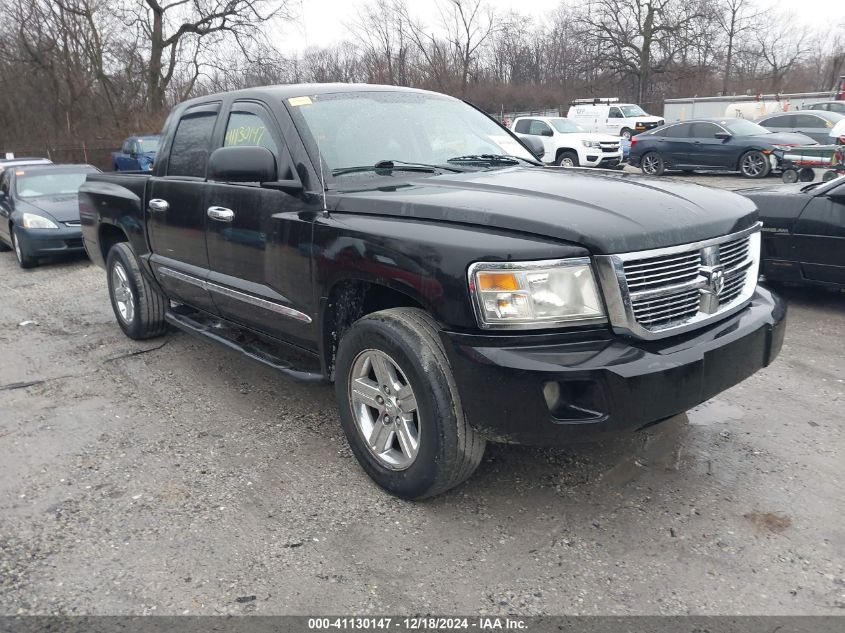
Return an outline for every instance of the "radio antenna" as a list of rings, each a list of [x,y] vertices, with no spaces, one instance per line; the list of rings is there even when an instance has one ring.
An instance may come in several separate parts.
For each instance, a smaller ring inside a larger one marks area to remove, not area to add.
[[[319,138],[315,138],[317,144],[319,169],[322,192],[323,218],[328,218],[329,214],[326,201],[326,188],[321,151],[321,147]]]

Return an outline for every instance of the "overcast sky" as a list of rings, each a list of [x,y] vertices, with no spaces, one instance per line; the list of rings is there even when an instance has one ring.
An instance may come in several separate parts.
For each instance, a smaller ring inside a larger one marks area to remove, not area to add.
[[[308,46],[328,46],[350,37],[345,25],[354,22],[359,8],[366,4],[368,0],[290,0],[299,19],[283,31],[284,41],[279,47],[288,54],[303,50]],[[837,24],[845,24],[845,0],[757,0],[758,7],[772,7],[773,14],[782,11],[791,11],[794,20],[814,28],[824,29]],[[487,0],[497,13],[506,13],[513,10],[532,15],[541,21],[560,4],[562,0]],[[414,0],[408,4],[419,18],[428,22],[435,22],[438,16],[436,0]]]

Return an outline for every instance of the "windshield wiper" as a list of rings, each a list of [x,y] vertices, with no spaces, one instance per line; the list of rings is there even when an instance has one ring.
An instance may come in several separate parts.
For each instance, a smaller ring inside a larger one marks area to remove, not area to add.
[[[372,171],[379,172],[391,172],[395,170],[426,173],[436,173],[442,170],[457,172],[462,171],[456,167],[405,162],[398,160],[380,160],[373,165],[369,165],[339,168],[332,170],[332,175],[337,176],[347,174]]]
[[[515,165],[522,162],[537,166],[541,165],[541,163],[521,157],[513,155],[489,154],[476,154],[454,157],[447,160],[448,163],[480,163],[478,162],[493,164]]]

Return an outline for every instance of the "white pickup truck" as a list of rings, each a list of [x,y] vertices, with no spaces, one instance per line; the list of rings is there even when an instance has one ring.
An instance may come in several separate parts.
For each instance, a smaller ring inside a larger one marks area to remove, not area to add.
[[[512,129],[519,137],[535,137],[541,140],[545,149],[544,162],[567,167],[582,166],[611,168],[621,163],[623,155],[619,137],[588,132],[576,123],[564,117],[519,117],[512,122]]]

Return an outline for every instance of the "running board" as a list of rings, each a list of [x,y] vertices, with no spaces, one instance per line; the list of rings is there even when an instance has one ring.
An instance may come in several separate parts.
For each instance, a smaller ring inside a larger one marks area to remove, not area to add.
[[[289,362],[274,353],[273,347],[283,347],[273,345],[253,333],[239,329],[225,321],[198,312],[186,310],[184,306],[177,306],[165,312],[165,318],[168,323],[185,332],[203,337],[230,349],[238,352],[259,363],[275,370],[298,382],[315,383],[329,383],[320,371],[296,368]],[[296,355],[305,356],[301,352]]]

